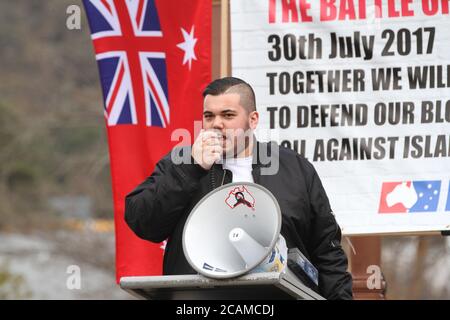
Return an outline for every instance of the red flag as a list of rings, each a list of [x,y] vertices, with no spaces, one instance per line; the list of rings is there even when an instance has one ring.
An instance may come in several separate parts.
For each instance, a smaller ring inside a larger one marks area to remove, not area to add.
[[[127,225],[124,219],[124,200],[126,195],[151,174],[157,161],[172,149],[179,141],[171,141],[171,133],[178,128],[187,129],[193,138],[194,120],[201,121],[203,100],[201,92],[211,80],[211,0],[179,0],[175,1],[161,0],[83,0],[89,23],[99,69],[103,92],[105,117],[108,135],[115,214],[116,240],[116,273],[117,281],[124,276],[160,275],[162,270],[163,244],[155,244],[139,239]]]

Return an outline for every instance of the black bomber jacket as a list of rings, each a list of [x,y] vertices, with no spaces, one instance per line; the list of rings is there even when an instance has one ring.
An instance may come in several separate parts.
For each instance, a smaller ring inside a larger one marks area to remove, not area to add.
[[[297,247],[315,266],[319,272],[319,293],[327,299],[352,299],[352,277],[347,271],[348,264],[346,255],[341,246],[341,232],[330,206],[328,198],[317,173],[312,164],[298,153],[273,143],[255,142],[253,152],[253,167],[252,174],[255,182],[270,190],[278,201],[282,214],[282,224],[281,233],[286,240],[288,248]],[[164,255],[163,274],[168,275],[196,273],[187,261],[182,248],[182,235],[185,223],[192,209],[202,197],[220,185],[232,182],[232,171],[224,170],[220,164],[216,164],[209,170],[205,170],[197,164],[174,164],[169,153],[157,163],[155,170],[149,177],[126,196],[125,211],[125,218],[128,225],[140,238],[158,243],[168,239]],[[274,175],[260,174],[272,164],[274,157],[278,157],[278,170]],[[174,150],[181,155],[191,154],[190,147],[183,147]]]

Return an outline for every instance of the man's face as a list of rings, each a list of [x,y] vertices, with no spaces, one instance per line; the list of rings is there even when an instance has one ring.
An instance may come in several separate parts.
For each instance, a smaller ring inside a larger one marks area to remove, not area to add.
[[[228,157],[233,156],[237,156],[243,152],[248,145],[248,139],[252,137],[252,131],[256,128],[258,121],[258,115],[256,111],[248,113],[240,103],[240,96],[236,93],[229,93],[216,96],[211,95],[207,95],[204,100],[203,124],[203,128],[207,130],[217,130],[221,135],[223,139],[223,145],[224,150],[223,155]]]

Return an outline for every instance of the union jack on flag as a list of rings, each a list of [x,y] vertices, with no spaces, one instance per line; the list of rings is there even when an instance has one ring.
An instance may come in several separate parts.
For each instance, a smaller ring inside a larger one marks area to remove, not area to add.
[[[167,82],[166,57],[164,50],[163,37],[160,25],[157,9],[153,0],[83,0],[88,18],[101,78],[104,102],[104,113],[108,126],[126,124],[165,127],[170,123],[170,113]]]

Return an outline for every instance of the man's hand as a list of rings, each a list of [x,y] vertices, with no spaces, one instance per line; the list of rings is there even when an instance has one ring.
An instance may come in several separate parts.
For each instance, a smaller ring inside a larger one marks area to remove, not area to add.
[[[199,165],[206,170],[209,170],[215,162],[219,160],[222,156],[223,151],[222,144],[222,135],[217,131],[210,131],[202,130],[193,145],[192,150],[192,156]]]

